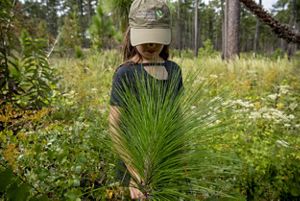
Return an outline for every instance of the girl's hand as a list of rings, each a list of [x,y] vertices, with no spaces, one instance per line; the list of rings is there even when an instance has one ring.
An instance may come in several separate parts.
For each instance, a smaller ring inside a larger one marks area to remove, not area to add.
[[[142,192],[138,189],[134,187],[129,187],[131,199],[137,199],[144,200],[144,196]]]
[[[139,189],[135,188],[137,186],[135,182],[131,179],[129,188],[130,192],[131,199],[135,199],[144,200],[145,196],[143,194]]]

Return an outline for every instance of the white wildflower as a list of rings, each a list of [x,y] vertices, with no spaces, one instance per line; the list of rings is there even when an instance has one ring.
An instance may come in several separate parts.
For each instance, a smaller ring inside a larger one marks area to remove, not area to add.
[[[295,110],[297,108],[298,104],[294,102],[295,103],[291,103],[289,106],[289,107],[291,110]]]
[[[288,118],[291,120],[295,119],[295,116],[293,114],[289,114],[291,115],[288,115]]]
[[[269,113],[265,113],[261,116],[265,119],[271,120],[272,118],[272,117]]]
[[[210,102],[220,101],[224,100],[219,96],[214,97],[211,101],[210,99]]]
[[[254,105],[248,101],[244,101],[244,100],[239,99],[237,100],[236,100],[235,104],[236,102],[236,104],[246,108],[250,108],[254,107]]]
[[[294,116],[287,116],[284,112],[277,109],[264,107],[257,112],[261,113],[261,117],[267,120],[271,120],[275,122],[276,123],[286,123],[290,122],[293,117]]]
[[[262,116],[260,112],[254,111],[255,112],[251,112],[249,118],[252,119],[256,120],[257,119],[262,117]]]
[[[199,76],[195,81],[194,79],[194,83],[201,83],[206,80],[208,79],[202,76]],[[188,81],[189,81],[189,80],[188,79]]]
[[[284,112],[276,109],[271,109],[272,114],[276,119],[288,122],[289,120],[289,119],[285,114]]]
[[[232,106],[231,101],[225,101],[220,104],[223,106]]]
[[[279,93],[282,94],[288,94],[289,90],[290,90],[290,86],[288,85],[282,85],[281,84]]]
[[[274,101],[275,100],[278,98],[278,94],[271,94],[267,96],[268,98]]]
[[[237,110],[234,112],[241,113],[248,113],[249,111],[249,109],[247,108],[244,108]]]
[[[217,120],[216,119],[215,124],[217,124],[221,123],[221,120]]]
[[[277,140],[276,143],[281,146],[286,147],[290,146],[289,145],[289,143],[283,140]]]
[[[217,79],[218,77],[218,75],[214,74],[212,74],[208,77]]]

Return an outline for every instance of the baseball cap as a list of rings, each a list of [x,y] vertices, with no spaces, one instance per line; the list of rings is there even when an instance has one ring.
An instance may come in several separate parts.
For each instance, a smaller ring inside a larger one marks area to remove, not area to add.
[[[166,45],[170,44],[171,40],[171,20],[170,11],[168,7],[164,1],[160,0],[134,0],[130,8],[129,16],[130,36],[131,45],[134,46],[139,45],[145,43],[157,43]]]

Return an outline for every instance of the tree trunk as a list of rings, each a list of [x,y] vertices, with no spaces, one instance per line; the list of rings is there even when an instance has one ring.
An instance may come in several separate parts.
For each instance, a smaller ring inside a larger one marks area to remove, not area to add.
[[[194,24],[195,22],[194,31],[194,56],[197,57],[198,55],[198,29],[199,25],[198,24],[198,14],[199,0],[195,0],[195,9]]]
[[[183,27],[184,25],[182,23],[182,10],[181,5],[182,7],[182,3],[181,1],[183,0],[178,0],[177,16],[177,23],[178,29],[176,34],[177,36],[177,40],[178,48],[180,53],[183,48],[182,45],[182,31],[184,30]]]
[[[214,28],[214,24],[216,24],[216,21],[214,21],[213,16],[210,12],[210,14],[208,20],[209,20],[208,23],[208,31],[210,34],[208,37],[209,39],[212,43],[212,45],[215,38]],[[200,47],[202,46],[201,44]]]
[[[85,28],[84,21],[83,6],[83,0],[77,0],[78,7],[79,13],[79,17],[80,29],[81,41],[81,45],[83,46],[87,45],[84,43],[86,43],[85,38]]]
[[[189,41],[189,16],[187,12],[185,11],[184,10],[182,17],[182,19],[185,19],[185,21],[182,27],[182,33],[183,31],[182,38],[182,45],[183,49],[188,49],[189,47],[188,43]]]
[[[297,27],[298,29],[297,24],[297,13],[296,0],[290,0],[290,1],[292,12],[290,19],[290,23],[289,23],[292,28],[293,26],[296,30],[296,32],[298,32]],[[293,54],[296,52],[297,48],[297,44],[289,43],[288,46],[287,51],[288,59],[290,60]]]
[[[57,4],[56,0],[46,0],[47,13],[46,17],[47,19],[47,25],[48,31],[50,34],[50,42],[56,38],[58,29],[58,24],[57,7],[56,9]]]
[[[258,50],[259,48],[258,46],[259,44],[260,27],[260,22],[258,18],[256,20],[256,28],[254,40],[254,45],[253,50],[256,54]],[[259,0],[259,5],[262,6],[262,0]]]
[[[239,55],[239,42],[240,22],[240,4],[239,0],[226,0],[225,19],[225,35],[226,33],[225,40],[225,59],[232,59]]]
[[[186,40],[187,38],[186,45],[187,48],[192,50],[193,48],[193,41],[192,43],[193,39],[193,18],[191,14],[187,13],[188,18],[187,29],[187,35]]]
[[[225,19],[227,15],[225,15],[224,10],[224,0],[221,0],[221,8],[222,24],[222,47],[221,45],[222,49],[222,56],[221,54],[222,59],[225,59],[225,54],[226,46],[225,48],[226,43],[225,41],[226,35],[227,30],[226,32],[227,25],[224,23],[228,21]]]

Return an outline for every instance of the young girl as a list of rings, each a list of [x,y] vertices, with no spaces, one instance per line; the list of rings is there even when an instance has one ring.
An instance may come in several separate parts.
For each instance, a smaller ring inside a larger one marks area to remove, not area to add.
[[[123,57],[124,63],[117,68],[113,77],[110,105],[111,105],[109,118],[111,127],[111,136],[113,143],[119,139],[117,130],[115,128],[120,124],[120,108],[126,107],[126,105],[123,101],[121,92],[124,91],[124,85],[129,88],[134,90],[138,81],[144,80],[137,80],[137,76],[145,76],[146,80],[151,80],[157,82],[157,84],[166,87],[166,90],[173,90],[171,93],[175,96],[182,90],[182,80],[180,67],[175,63],[169,60],[169,45],[171,41],[170,12],[166,4],[160,0],[135,0],[131,6],[129,16],[129,27],[126,33],[123,50]],[[126,163],[126,159],[122,158],[123,161],[124,171],[119,171],[120,179],[124,185],[129,185],[130,193],[132,199],[138,199],[144,196],[138,189],[134,188],[134,182],[129,180],[129,175],[139,178],[135,170]],[[175,87],[169,88],[171,79],[173,83],[175,78]],[[118,151],[118,146],[114,148]]]

